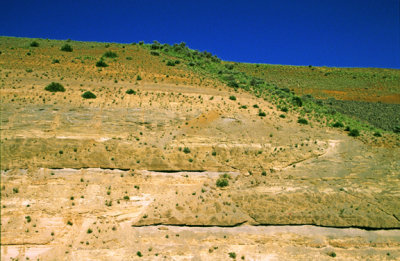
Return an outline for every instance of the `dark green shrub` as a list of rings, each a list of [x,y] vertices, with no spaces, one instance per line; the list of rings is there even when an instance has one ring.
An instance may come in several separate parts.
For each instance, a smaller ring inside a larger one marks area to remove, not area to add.
[[[230,258],[235,259],[236,257],[236,253],[234,252],[230,252],[229,255]]]
[[[343,123],[339,122],[335,122],[332,126],[336,128],[339,128],[344,127]]]
[[[60,63],[61,62],[57,59],[53,59],[52,62],[52,64]]]
[[[159,56],[160,54],[160,53],[155,51],[151,51],[150,54],[154,56]]]
[[[351,129],[348,135],[354,137],[356,137],[360,135],[359,130],[355,129]]]
[[[25,216],[25,218],[28,224],[29,223],[31,222],[31,217],[29,216]]]
[[[166,65],[169,66],[175,66],[175,62],[173,61],[167,61]]]
[[[281,110],[283,112],[288,112],[288,108],[286,107],[282,107]]]
[[[136,79],[139,81],[142,80],[141,76],[139,75],[138,74]]]
[[[93,231],[90,227],[87,231],[88,234],[91,234]]]
[[[175,62],[174,60],[175,64],[180,64],[180,60],[175,60]]]
[[[327,255],[331,257],[336,257],[336,253],[332,251],[330,252],[328,252]]]
[[[54,92],[65,92],[65,89],[62,84],[54,82],[51,83],[45,87],[46,92],[47,91]]]
[[[235,101],[236,99],[236,97],[234,96],[230,96],[229,99]]]
[[[237,81],[229,81],[227,84],[228,87],[237,88],[239,87],[238,83],[235,82]]]
[[[104,53],[103,56],[103,57],[110,58],[115,58],[119,56],[114,52],[110,51],[108,51]]]
[[[30,43],[30,46],[33,47],[39,47],[39,43],[35,41],[34,41]]]
[[[189,148],[187,147],[186,146],[183,150],[183,152],[187,154],[191,152]]]
[[[307,125],[308,123],[308,121],[307,120],[303,118],[299,118],[297,122],[300,124]]]
[[[96,62],[96,67],[106,67],[109,65],[107,64],[101,59],[100,60]]]
[[[126,195],[122,198],[125,200],[129,200],[130,199],[129,196]]]
[[[136,91],[132,90],[134,89],[130,89],[125,92],[128,94],[136,94]]]
[[[218,180],[217,178],[216,185],[218,187],[225,187],[229,185],[229,183],[228,179],[224,178],[219,178]]]
[[[72,52],[73,50],[72,46],[71,46],[68,44],[64,44],[61,48],[60,50],[63,51],[68,52]]]
[[[86,92],[82,94],[82,97],[86,99],[95,99],[96,97],[97,96],[93,93],[89,91],[86,91]]]
[[[400,133],[400,126],[396,126],[393,131],[395,133]]]
[[[343,130],[348,131],[350,131],[350,127],[348,126]]]
[[[376,137],[382,137],[382,134],[379,132],[375,132],[373,135]]]
[[[286,118],[287,117],[283,114],[282,114],[278,117],[282,118]]]
[[[292,100],[294,105],[299,106],[297,107],[302,107],[303,103],[300,97],[294,97]]]
[[[260,110],[258,114],[258,116],[263,117],[267,116],[266,115],[266,113]]]
[[[143,256],[141,252],[139,251],[137,251],[137,256],[142,257]]]

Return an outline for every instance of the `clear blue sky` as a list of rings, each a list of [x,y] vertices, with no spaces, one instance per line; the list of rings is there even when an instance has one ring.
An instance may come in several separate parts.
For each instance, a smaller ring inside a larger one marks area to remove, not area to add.
[[[188,0],[141,0],[121,1],[117,0],[69,1],[11,0],[1,2],[0,35],[11,36],[40,38],[129,43],[141,41],[150,42],[157,40],[162,43],[174,43],[184,41],[193,49],[207,50],[225,60],[256,63],[350,67],[375,67],[400,68],[400,11],[399,0],[276,0],[269,1],[203,0],[192,1]]]

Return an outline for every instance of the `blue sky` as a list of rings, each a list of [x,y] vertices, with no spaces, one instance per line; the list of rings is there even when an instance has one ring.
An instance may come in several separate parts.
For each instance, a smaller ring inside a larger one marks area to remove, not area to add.
[[[162,43],[178,43],[184,41],[193,49],[206,50],[225,60],[241,62],[346,67],[371,67],[400,68],[400,8],[398,0],[314,0],[235,1],[202,0],[196,1],[185,0],[165,1],[152,0],[112,1],[95,0],[91,1],[40,1],[5,1],[1,4],[2,10],[0,18],[0,36],[10,36],[88,41],[117,42],[126,43],[142,41],[149,42],[156,40]]]

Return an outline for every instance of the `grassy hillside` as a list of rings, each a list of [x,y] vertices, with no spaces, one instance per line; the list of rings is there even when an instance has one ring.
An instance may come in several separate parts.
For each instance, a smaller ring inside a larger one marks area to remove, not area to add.
[[[78,82],[82,87],[82,91],[86,91],[85,86],[95,81],[137,85],[141,82],[180,84],[195,86],[208,86],[217,88],[222,84],[237,90],[245,90],[276,105],[284,114],[289,111],[298,113],[300,117],[323,125],[340,127],[347,130],[356,129],[378,134],[383,131],[400,132],[400,70],[367,68],[336,68],[304,66],[265,65],[225,62],[210,53],[189,49],[184,43],[171,45],[155,42],[151,44],[138,43],[128,44],[85,42],[4,37],[0,37],[0,64],[3,76],[7,77],[11,74],[23,75],[37,81],[43,80],[62,81],[70,83]],[[11,100],[13,94],[9,93],[2,97]],[[12,88],[20,88],[17,80]],[[67,45],[71,50],[62,50]],[[375,107],[375,102],[380,102]]]

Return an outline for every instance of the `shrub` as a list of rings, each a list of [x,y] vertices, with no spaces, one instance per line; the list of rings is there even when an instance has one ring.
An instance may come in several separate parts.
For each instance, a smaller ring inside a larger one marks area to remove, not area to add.
[[[187,147],[186,146],[183,150],[183,152],[187,154],[191,152],[189,148]]]
[[[47,91],[54,92],[65,92],[65,89],[62,84],[54,82],[51,83],[45,87],[46,92]]]
[[[376,137],[382,137],[382,134],[379,132],[375,132],[373,135]]]
[[[400,133],[400,126],[396,126],[393,131],[395,133]]]
[[[218,180],[217,178],[216,185],[218,187],[225,187],[229,185],[229,183],[228,179],[224,178],[219,178]]]
[[[159,52],[153,51],[151,51],[150,54],[154,56],[159,56],[160,55]]]
[[[239,87],[238,83],[235,82],[237,81],[229,81],[227,84],[228,87],[237,88]]]
[[[335,122],[332,126],[336,128],[339,128],[344,127],[343,123],[339,122]]]
[[[229,99],[235,101],[236,99],[236,97],[234,96],[230,96]]]
[[[303,103],[300,97],[294,97],[292,101],[293,101],[293,104],[299,107],[302,107]]]
[[[73,50],[73,48],[68,44],[64,44],[61,48],[60,50],[63,51],[68,52],[72,52]]]
[[[90,227],[87,231],[88,234],[91,234],[93,231]]]
[[[234,252],[230,252],[229,255],[230,258],[235,259],[236,257],[236,253]]]
[[[104,53],[103,56],[103,57],[110,58],[115,58],[119,56],[114,52],[110,51],[108,51]]]
[[[357,129],[351,129],[348,135],[354,137],[356,137],[360,135],[359,130]]]
[[[265,117],[266,115],[266,113],[260,110],[258,114],[260,117]]]
[[[282,107],[281,110],[283,112],[288,112],[288,108],[286,107]]]
[[[134,89],[130,89],[125,92],[128,94],[136,94],[136,91],[132,90]]]
[[[287,117],[283,114],[279,115],[280,118],[285,118]]]
[[[86,92],[82,94],[82,97],[86,99],[95,99],[96,97],[97,96],[93,93],[89,91],[86,91]]]
[[[138,74],[136,79],[139,81],[142,80],[141,76],[139,75]]]
[[[28,224],[29,223],[31,222],[31,217],[29,216],[25,216],[25,218]]]
[[[107,64],[101,59],[100,60],[96,62],[96,67],[106,67],[109,65]]]
[[[169,66],[175,66],[175,62],[171,61],[167,61],[166,65]]]
[[[52,64],[60,63],[61,62],[57,59],[53,59],[52,62]]]
[[[308,121],[307,120],[303,118],[299,118],[297,122],[300,124],[307,125],[308,123]]]
[[[336,253],[332,251],[330,252],[328,252],[327,255],[331,257],[336,257]]]
[[[39,43],[35,41],[34,41],[30,43],[30,46],[33,47],[39,47]]]
[[[130,199],[129,196],[125,195],[123,199],[125,200],[129,200]]]
[[[138,255],[136,256],[142,257],[143,256],[141,252],[139,251],[138,250],[136,254]]]

